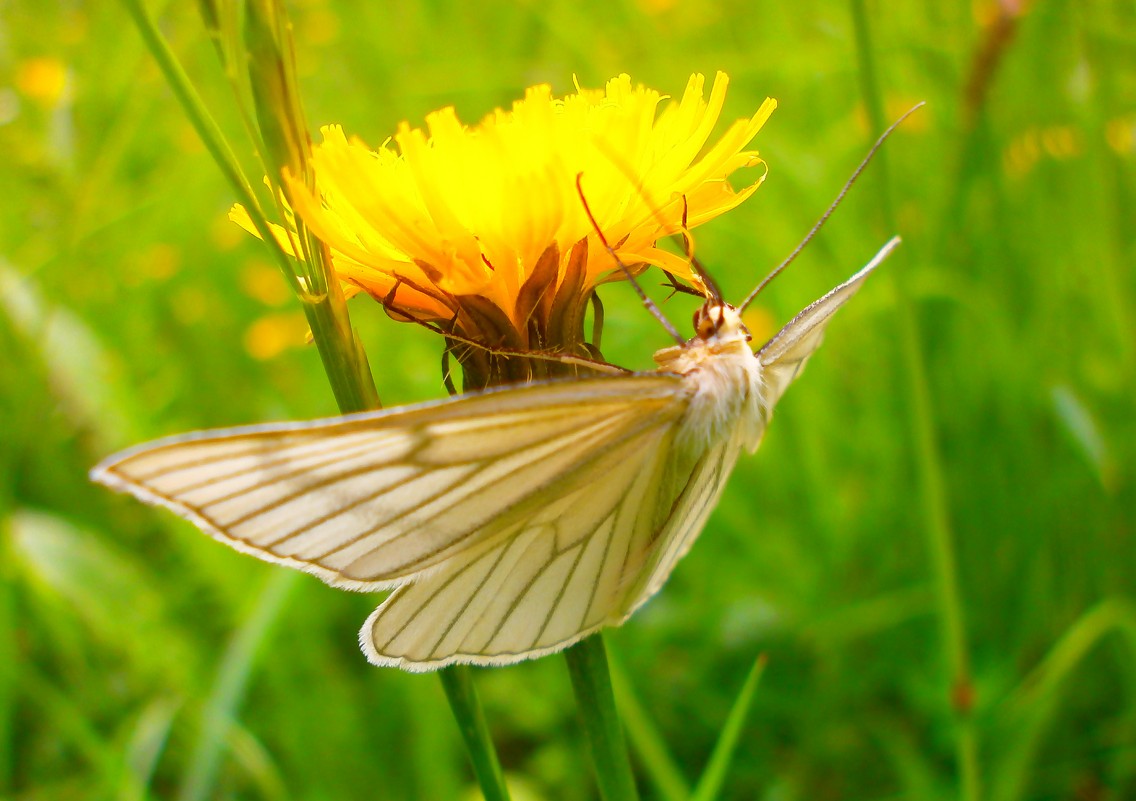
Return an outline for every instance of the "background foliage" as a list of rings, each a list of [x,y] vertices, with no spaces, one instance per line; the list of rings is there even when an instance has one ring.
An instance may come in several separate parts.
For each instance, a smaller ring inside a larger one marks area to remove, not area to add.
[[[1136,8],[1122,1],[867,3],[871,43],[857,46],[853,2],[671,2],[379,3],[309,0],[292,4],[305,100],[312,125],[337,122],[371,142],[447,103],[469,122],[543,81],[562,93],[628,71],[637,80],[678,95],[692,70],[732,75],[726,120],[750,113],[767,94],[782,105],[757,140],[771,175],[752,201],[698,234],[698,253],[732,297],[741,297],[809,228],[871,141],[861,64],[870,54],[888,117],[927,99],[800,261],[761,298],[768,330],[856,269],[893,232],[906,243],[834,325],[824,349],[784,402],[759,455],[742,462],[708,530],[662,594],[610,641],[638,698],[688,780],[697,775],[755,656],[769,658],[723,797],[745,799],[957,798],[956,738],[968,727],[977,738],[984,799],[1119,799],[1136,797],[1136,467],[1136,226]],[[223,219],[232,198],[117,3],[15,1],[0,5],[0,607],[0,794],[17,799],[123,798],[450,799],[472,791],[457,733],[435,679],[369,668],[355,646],[355,631],[375,602],[261,564],[214,544],[178,520],[87,484],[86,469],[114,448],[193,428],[333,414],[334,404],[298,310],[261,247]],[[586,799],[592,792],[561,659],[477,674],[482,695],[517,798]],[[895,279],[913,295],[963,609],[974,683],[952,689],[924,500]],[[388,321],[374,303],[351,304],[387,405],[442,395],[436,340]],[[214,109],[237,134],[228,94],[191,2],[154,9]],[[621,286],[607,291],[606,355],[637,368],[667,339]],[[678,298],[666,307],[681,324],[689,306]]]

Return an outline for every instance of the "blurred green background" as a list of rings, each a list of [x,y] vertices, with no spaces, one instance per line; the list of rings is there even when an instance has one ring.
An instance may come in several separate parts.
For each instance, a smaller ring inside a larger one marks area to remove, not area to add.
[[[312,127],[336,121],[373,144],[446,103],[471,122],[537,83],[596,86],[619,72],[676,95],[692,71],[731,74],[725,121],[750,114],[767,94],[782,104],[755,143],[771,166],[768,182],[745,206],[698,232],[698,254],[732,298],[740,297],[810,228],[874,137],[873,113],[891,119],[919,99],[929,104],[899,131],[820,236],[760,300],[771,327],[850,274],[895,232],[906,243],[832,326],[827,343],[783,403],[760,453],[742,461],[707,531],[660,596],[608,641],[686,781],[697,778],[753,659],[769,658],[723,798],[775,800],[959,798],[958,743],[975,740],[983,799],[1136,799],[1136,273],[1136,6],[1119,0],[719,3],[658,0],[380,3],[303,0],[292,4],[303,93]],[[370,668],[356,647],[356,630],[377,599],[340,592],[220,547],[180,520],[88,484],[86,470],[109,452],[149,438],[197,428],[334,414],[335,406],[299,311],[261,246],[224,219],[233,198],[118,3],[17,1],[0,4],[0,797],[16,799],[451,799],[475,796],[456,728],[436,678]],[[595,798],[563,660],[552,658],[476,676],[517,800]],[[351,303],[386,405],[441,396],[438,343],[427,333],[391,323],[373,302]],[[153,7],[200,90],[248,157],[228,92],[192,2]],[[667,337],[621,286],[607,290],[606,356],[642,368]],[[960,685],[945,627],[943,586],[956,587],[972,681]],[[660,767],[637,756],[647,798]],[[666,308],[681,324],[690,306],[677,299]]]

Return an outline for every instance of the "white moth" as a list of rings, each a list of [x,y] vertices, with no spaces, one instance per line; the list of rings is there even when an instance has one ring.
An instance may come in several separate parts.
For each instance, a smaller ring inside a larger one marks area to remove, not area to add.
[[[357,591],[395,590],[368,618],[360,633],[361,646],[371,663],[424,672],[455,663],[504,665],[558,651],[603,627],[620,625],[657,592],[704,527],[741,449],[756,451],[777,401],[819,345],[828,322],[897,243],[894,238],[855,276],[804,309],[755,354],[736,308],[711,300],[696,313],[694,338],[654,354],[659,370],[621,376],[558,380],[504,388],[393,409],[306,422],[258,425],[175,436],[119,453],[93,468],[92,479],[183,516],[216,539],[266,561],[304,570],[332,585]]]

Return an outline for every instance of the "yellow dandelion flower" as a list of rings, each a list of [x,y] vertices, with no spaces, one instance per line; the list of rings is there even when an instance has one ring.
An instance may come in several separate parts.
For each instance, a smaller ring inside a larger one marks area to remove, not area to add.
[[[763,165],[756,151],[745,149],[777,105],[768,98],[752,117],[734,122],[714,145],[706,146],[722,110],[728,79],[719,72],[706,99],[703,75],[692,76],[681,99],[659,107],[667,98],[620,75],[601,90],[582,90],[558,100],[547,85],[534,86],[509,110],[497,110],[474,126],[464,126],[450,107],[427,116],[426,131],[403,124],[392,140],[375,150],[329,125],[312,154],[316,190],[291,176],[283,176],[294,211],[330,248],[335,271],[348,287],[368,292],[399,316],[446,324],[447,330],[478,342],[520,349],[553,348],[580,352],[586,299],[600,282],[624,277],[600,241],[579,194],[581,190],[605,238],[635,272],[653,264],[696,286],[700,284],[686,260],[655,246],[659,238],[682,231],[684,211],[692,228],[739,204],[761,184],[764,172],[738,191],[726,179],[739,168]],[[246,212],[238,206],[232,218],[252,231]],[[291,253],[288,230],[278,227],[277,240]]]

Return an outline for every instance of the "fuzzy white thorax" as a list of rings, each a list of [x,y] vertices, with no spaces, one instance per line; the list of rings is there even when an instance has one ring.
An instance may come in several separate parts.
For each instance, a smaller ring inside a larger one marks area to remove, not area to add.
[[[695,336],[682,346],[674,346],[657,351],[653,357],[661,370],[684,376],[690,395],[689,407],[681,424],[678,439],[680,444],[689,444],[701,450],[731,437],[738,437],[738,444],[753,452],[760,441],[767,417],[763,409],[762,376],[761,364],[750,349],[750,335],[736,309],[728,304],[706,304],[695,315]]]

